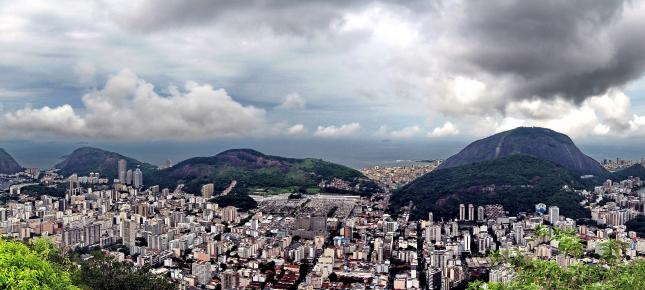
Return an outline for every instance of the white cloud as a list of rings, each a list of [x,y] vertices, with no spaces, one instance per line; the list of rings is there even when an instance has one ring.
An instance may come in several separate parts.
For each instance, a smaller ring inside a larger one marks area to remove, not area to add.
[[[297,124],[288,128],[286,133],[289,135],[303,135],[307,134],[307,130],[304,126],[303,124]]]
[[[418,126],[411,126],[402,128],[398,130],[391,130],[386,126],[384,125],[379,128],[375,134],[375,136],[383,138],[401,139],[402,138],[411,138],[419,135],[423,130]]]
[[[290,93],[292,94],[287,95],[284,100],[282,104],[281,104],[276,108],[283,109],[304,109],[306,104],[306,100],[297,93]]]
[[[41,108],[35,109],[28,105],[24,108],[16,111],[7,113],[1,117],[0,132],[5,132],[1,135],[9,136],[28,137],[36,137],[44,133],[58,136],[71,137],[85,136],[87,134],[85,120],[76,114],[71,106],[67,105],[51,108],[46,106]]]
[[[351,123],[345,124],[339,127],[335,126],[318,126],[314,136],[321,137],[341,137],[353,135],[359,132],[361,127],[359,123]]]
[[[645,135],[644,118],[631,112],[631,99],[620,90],[612,89],[605,94],[591,97],[579,104],[575,104],[570,101],[560,99],[548,100],[526,100],[511,102],[505,106],[505,116],[489,116],[477,120],[477,124],[472,129],[473,135],[486,135],[511,129],[521,126],[533,126],[546,127],[566,134],[575,138],[595,136],[616,136],[620,137],[640,135]]]
[[[459,132],[458,128],[452,123],[450,121],[446,121],[442,126],[437,127],[433,129],[433,131],[428,133],[428,137],[431,137],[435,138],[449,136],[458,134]]]
[[[265,111],[251,106],[245,106],[235,101],[222,89],[214,89],[210,86],[188,81],[185,86],[185,91],[166,96],[160,96],[154,90],[153,85],[140,78],[129,70],[124,70],[109,78],[103,89],[87,93],[82,99],[84,115],[78,114],[69,104],[53,108],[45,107],[34,109],[29,106],[17,111],[3,114],[0,129],[11,136],[39,136],[43,135],[137,140],[164,139],[178,140],[185,139],[208,139],[224,137],[250,135],[265,125]]]

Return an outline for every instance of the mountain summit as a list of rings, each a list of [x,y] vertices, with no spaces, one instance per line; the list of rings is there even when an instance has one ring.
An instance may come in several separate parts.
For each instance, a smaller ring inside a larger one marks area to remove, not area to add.
[[[447,159],[438,169],[418,178],[394,192],[390,201],[390,210],[394,213],[398,212],[402,207],[411,206],[412,218],[424,218],[429,210],[437,217],[452,218],[457,215],[459,204],[471,204],[478,206],[493,204],[500,204],[512,214],[531,211],[537,203],[556,205],[571,218],[580,218],[589,216],[589,212],[578,203],[582,198],[572,189],[584,187],[585,182],[580,176],[591,174],[604,178],[612,176],[600,164],[580,151],[568,136],[545,128],[527,127],[520,127],[515,129],[499,133],[472,143],[455,155]]]
[[[114,179],[118,177],[117,166],[119,160],[124,158],[127,162],[127,169],[134,169],[138,167],[144,172],[144,175],[150,175],[146,173],[156,171],[156,167],[150,164],[116,153],[93,147],[82,147],[75,150],[67,156],[59,163],[54,167],[60,169],[60,173],[66,176],[76,173],[80,175],[87,175],[91,172],[100,172],[102,177],[110,179]]]
[[[568,136],[549,129],[537,127],[519,127],[508,131],[505,131],[471,143],[457,154],[447,159],[438,169],[443,169],[487,161],[515,154],[525,154],[533,156],[539,159],[547,160],[563,167],[577,174],[586,175],[584,174],[600,175],[608,173],[598,162],[580,151]]]
[[[13,174],[18,172],[22,170],[22,168],[13,157],[4,150],[5,149],[0,148],[0,174]]]

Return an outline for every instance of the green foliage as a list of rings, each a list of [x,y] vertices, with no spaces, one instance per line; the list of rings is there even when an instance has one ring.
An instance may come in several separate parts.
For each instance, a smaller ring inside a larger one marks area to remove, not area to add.
[[[438,170],[432,172],[416,180],[393,193],[390,208],[391,212],[396,213],[401,207],[406,206],[411,202],[414,206],[412,212],[413,218],[422,218],[426,216],[428,211],[432,211],[436,217],[443,217],[452,218],[458,214],[458,204],[463,203],[472,203],[476,205],[495,204],[502,204],[510,214],[516,214],[521,211],[534,211],[534,205],[541,202],[551,205],[556,205],[571,218],[578,218],[589,216],[589,212],[577,203],[583,198],[573,192],[562,190],[563,185],[572,187],[581,185],[578,177],[562,167],[547,161],[523,154],[515,154],[509,156],[474,164]],[[495,185],[495,189],[491,191],[482,190],[488,185]]]
[[[636,177],[638,177],[642,179],[645,179],[645,167],[644,167],[640,164],[636,164],[627,168],[611,173],[608,177],[613,180],[616,181],[621,181],[626,179],[631,176]]]
[[[79,262],[72,262],[69,255],[62,255],[51,241],[45,238],[32,239],[28,244],[18,241],[0,239],[0,289],[25,290],[29,289],[70,290],[75,289],[133,290],[138,289],[149,290],[158,289],[165,290],[176,289],[176,287],[169,279],[151,274],[145,269],[136,268],[131,264],[119,262],[113,258],[105,255],[101,252],[96,252],[91,259]]]
[[[645,289],[645,279],[641,279],[645,274],[645,260],[640,259],[608,269],[599,265],[589,265],[580,263],[576,263],[567,267],[561,267],[554,261],[548,261],[536,259],[524,259],[525,261],[523,265],[512,264],[510,265],[516,269],[517,275],[513,281],[504,284],[498,283],[484,283],[477,281],[469,284],[469,289],[564,289]]]
[[[550,235],[550,228],[542,224],[538,224],[536,227],[535,232],[537,236],[541,238],[546,237]]]
[[[61,266],[48,260],[55,255],[56,251],[54,246],[49,240],[41,239],[36,239],[29,245],[16,241],[11,241],[0,239],[0,289],[79,289],[71,283],[70,273]]]
[[[600,244],[600,248],[602,253],[601,257],[610,265],[615,265],[619,261],[622,256],[622,254],[627,248],[627,244],[624,242],[618,240],[614,240],[610,239],[610,240],[605,241]]]
[[[128,263],[120,262],[109,256],[107,256],[100,252],[96,252],[91,259],[81,262],[79,271],[75,278],[80,285],[81,283],[83,289],[104,290],[111,290],[115,289],[124,290],[169,290],[178,288],[170,280],[165,277],[153,275],[145,269],[139,269]]]
[[[584,250],[583,244],[581,239],[576,235],[575,236],[575,231],[569,231],[559,230],[558,228],[554,228],[555,233],[554,238],[558,243],[558,249],[562,252],[564,256],[570,255],[574,257],[579,257],[583,254]]]
[[[375,183],[365,178],[359,171],[340,165],[316,159],[299,159],[265,155],[259,152],[248,149],[237,149],[226,151],[212,157],[197,157],[186,160],[168,169],[159,171],[151,180],[158,180],[163,187],[172,187],[179,183],[184,183],[186,191],[195,193],[200,191],[201,186],[208,183],[213,183],[216,191],[220,192],[227,188],[233,180],[237,181],[237,187],[248,189],[265,189],[270,192],[278,193],[290,190],[296,190],[300,187],[310,188],[315,187],[323,180],[330,180],[337,178],[347,181],[352,185],[361,184],[361,188],[369,189],[371,191],[378,187]]]

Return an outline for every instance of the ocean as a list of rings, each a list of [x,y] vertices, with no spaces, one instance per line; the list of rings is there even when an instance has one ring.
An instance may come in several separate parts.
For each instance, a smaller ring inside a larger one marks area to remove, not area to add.
[[[413,165],[415,160],[444,159],[456,153],[468,144],[471,140],[384,141],[378,140],[344,140],[310,139],[231,139],[218,141],[156,142],[74,142],[56,141],[46,142],[24,141],[8,141],[0,142],[0,148],[4,148],[24,167],[50,168],[75,149],[84,146],[92,146],[119,153],[151,164],[162,165],[168,158],[175,164],[190,157],[203,156],[211,156],[228,149],[239,148],[251,148],[266,154],[298,158],[317,158],[341,164],[357,169],[375,166]],[[630,146],[591,142],[578,144],[582,151],[597,160],[608,158],[640,159],[645,156],[645,146],[633,142]]]

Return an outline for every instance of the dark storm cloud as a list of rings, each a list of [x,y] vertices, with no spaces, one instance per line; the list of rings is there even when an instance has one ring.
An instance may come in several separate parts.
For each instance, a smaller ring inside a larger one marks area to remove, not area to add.
[[[579,103],[588,97],[605,93],[608,89],[625,85],[629,81],[639,78],[645,69],[645,37],[641,37],[644,21],[630,22],[624,18],[631,4],[620,1],[585,0],[573,1],[506,1],[473,1],[465,2],[463,17],[456,25],[456,35],[460,35],[458,45],[463,45],[461,57],[465,62],[465,68],[481,72],[493,77],[510,77],[512,81],[505,91],[510,97],[522,99],[562,97]]]
[[[456,52],[434,56],[448,59],[452,66],[445,70],[477,78],[482,72],[488,79],[503,78],[509,80],[502,90],[510,99],[551,98],[561,97],[578,103],[591,96],[605,93],[608,89],[621,86],[641,76],[645,70],[645,37],[638,37],[645,22],[625,23],[625,11],[631,9],[633,2],[594,0],[561,1],[557,0],[533,1],[507,0],[465,1],[456,6],[447,1],[368,1],[362,0],[328,1],[321,0],[309,1],[290,0],[286,1],[169,0],[160,5],[158,1],[145,0],[123,21],[130,29],[150,32],[212,24],[223,25],[228,29],[260,31],[267,30],[280,34],[303,35],[326,31],[348,13],[360,11],[372,5],[383,5],[389,10],[402,12],[412,22],[428,23],[422,29],[430,31],[428,41],[432,43],[438,23],[432,19],[437,11],[444,16],[439,33],[446,33]],[[461,12],[450,11],[458,6]]]

